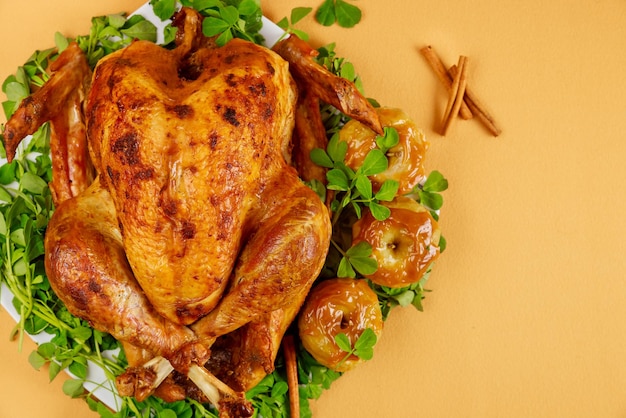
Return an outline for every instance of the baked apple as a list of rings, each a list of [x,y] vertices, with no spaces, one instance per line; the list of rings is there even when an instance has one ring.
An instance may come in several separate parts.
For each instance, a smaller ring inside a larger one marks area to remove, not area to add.
[[[399,196],[390,202],[380,202],[390,209],[390,216],[386,219],[381,221],[374,218],[368,210],[352,227],[353,245],[366,240],[372,247],[372,257],[378,262],[378,269],[372,274],[366,277],[373,282],[380,285],[394,288],[407,286],[420,280],[430,265],[438,256],[440,252],[439,243],[441,235],[438,224],[429,211],[416,201],[407,197]]]
[[[369,328],[379,337],[382,331],[383,325],[382,315],[377,296],[364,279],[335,278],[320,282],[310,292],[300,314],[298,322],[299,334],[304,347],[319,363],[335,371],[344,372],[350,370],[360,362],[360,358],[341,349],[334,338],[339,334],[345,333],[352,348],[364,331]]]
[[[387,150],[386,155],[388,159],[388,168],[384,172],[370,177],[375,191],[379,188],[385,180],[396,180],[399,184],[398,194],[408,194],[421,181],[425,178],[423,162],[428,145],[423,133],[407,115],[400,108],[376,108],[382,126],[394,128],[398,132],[399,140],[396,145]],[[339,133],[339,139],[348,142],[348,147],[345,159],[346,164],[354,170],[361,166],[368,153],[377,147],[376,141],[377,133],[360,122],[352,120],[345,124]]]

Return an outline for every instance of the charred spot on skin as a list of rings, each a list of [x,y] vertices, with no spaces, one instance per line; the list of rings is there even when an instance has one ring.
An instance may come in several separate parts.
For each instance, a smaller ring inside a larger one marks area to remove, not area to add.
[[[118,57],[120,58],[117,58],[115,64],[113,65],[120,66],[133,67],[135,66],[134,62],[130,59],[122,57]]]
[[[154,171],[152,168],[148,168],[150,169],[141,170],[137,172],[134,176],[134,179],[139,180],[149,180],[153,178],[154,176]]]
[[[26,96],[22,101],[23,105],[25,106],[29,106],[34,102],[34,98],[31,96]]]
[[[91,292],[95,294],[99,294],[102,292],[102,288],[98,282],[92,278],[91,277],[88,284],[88,288]]]
[[[261,81],[255,84],[249,86],[249,90],[253,95],[258,96],[265,97],[267,94],[267,89],[265,83]]]
[[[117,108],[120,113],[124,113],[128,110],[134,110],[132,111],[139,109],[143,106],[144,106],[144,102],[139,100],[135,100],[131,98],[127,97],[124,98],[127,100],[118,100],[116,103]]]
[[[233,218],[230,212],[225,211],[221,211],[218,215],[217,224],[216,223],[217,228],[215,232],[215,236],[217,240],[225,240],[229,239],[230,235],[230,230],[233,222]],[[212,201],[214,205],[217,203]]]
[[[274,159],[270,155],[266,155],[263,157],[262,164],[262,169],[265,170],[269,169],[272,165],[274,163]]]
[[[66,290],[70,297],[73,302],[73,305],[81,311],[89,312],[89,297],[82,286],[71,285],[66,287]]]
[[[194,110],[191,106],[187,105],[174,105],[176,106],[167,107],[167,111],[175,114],[179,119],[183,119],[192,118],[194,114]]]
[[[96,121],[100,112],[99,109],[100,105],[98,104],[94,104],[91,110],[87,116],[87,126],[94,126],[96,125]]]
[[[119,99],[116,103],[116,106],[118,110],[118,112],[123,113],[125,112],[126,108],[122,101],[120,100]]]
[[[215,149],[218,143],[219,136],[218,135],[214,130],[209,136],[209,144],[211,148],[211,149]]]
[[[165,215],[169,217],[173,217],[177,214],[178,210],[178,205],[176,201],[172,200],[168,200],[166,201],[162,201],[158,204],[162,209]]]
[[[273,106],[271,104],[267,104],[264,109],[262,115],[265,121],[269,119],[273,116],[274,110]]]
[[[226,109],[223,115],[224,120],[236,127],[240,125],[239,119],[238,121],[236,111],[235,109],[230,107],[226,107]]]
[[[139,155],[139,144],[136,132],[129,132],[113,142],[111,146],[111,152],[118,156],[122,164],[131,165],[135,165],[140,162]]]
[[[182,236],[184,239],[192,239],[195,237],[196,231],[196,227],[194,223],[188,221],[184,221],[182,224],[181,230]]]
[[[106,85],[109,90],[114,90],[118,84],[122,81],[124,75],[120,75],[115,72],[109,72],[108,78],[106,80]],[[125,59],[119,59],[115,62],[123,64],[129,64],[130,62],[129,60]],[[111,63],[115,66],[117,64],[113,63]],[[125,66],[129,66],[131,65],[127,65]]]
[[[112,90],[114,87],[116,83],[116,81],[114,77],[112,76],[107,79],[106,84],[108,88],[108,89]]]
[[[235,79],[235,75],[231,73],[226,76],[226,82],[229,87],[236,87],[238,83],[237,82]]]

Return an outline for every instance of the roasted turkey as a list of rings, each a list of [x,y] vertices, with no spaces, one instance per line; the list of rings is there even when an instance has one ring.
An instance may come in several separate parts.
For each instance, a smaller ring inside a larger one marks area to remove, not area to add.
[[[53,155],[53,176],[60,179],[58,170],[86,173],[70,193],[55,197],[56,209],[46,231],[45,250],[46,273],[55,292],[72,313],[123,342],[126,349],[142,352],[140,359],[161,358],[177,373],[198,383],[198,375],[216,375],[229,387],[216,386],[229,396],[208,399],[219,405],[222,416],[244,416],[250,412],[240,393],[251,388],[273,369],[280,342],[324,264],[332,232],[327,208],[316,193],[303,183],[294,165],[313,144],[324,146],[325,136],[319,127],[319,117],[299,119],[297,132],[312,132],[308,135],[293,135],[296,115],[303,107],[298,97],[328,102],[380,132],[377,115],[352,84],[331,74],[313,61],[314,51],[295,37],[281,41],[274,51],[237,38],[219,48],[201,34],[201,15],[183,7],[172,22],[178,29],[176,47],[170,50],[141,40],[100,60],[89,83],[84,83],[85,67],[78,77],[73,68],[60,68],[40,91],[26,101],[4,129],[10,159],[20,139],[33,131],[33,109],[38,109],[36,126],[62,111],[48,102],[66,97],[73,112],[77,98],[85,97],[84,114],[71,120],[87,134],[74,138],[58,131],[54,140],[63,151]],[[120,393],[146,397],[154,388],[139,380],[147,378],[134,366],[118,380]],[[80,62],[86,58],[74,45],[62,54],[63,62]],[[74,150],[87,140],[90,158],[72,158]],[[174,392],[189,396],[179,381]],[[301,126],[313,120],[314,130]]]

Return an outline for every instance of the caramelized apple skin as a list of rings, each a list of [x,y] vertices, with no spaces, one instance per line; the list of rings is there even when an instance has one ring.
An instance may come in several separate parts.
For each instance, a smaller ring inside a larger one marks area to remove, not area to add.
[[[366,328],[371,328],[379,337],[382,331],[383,325],[382,315],[377,297],[364,279],[335,278],[323,281],[316,285],[309,294],[298,319],[299,334],[305,349],[321,364],[335,371],[344,372],[350,370],[360,362],[359,358],[353,355],[346,358],[347,353],[339,348],[335,341],[335,335],[342,333],[346,333],[352,347]]]
[[[438,256],[440,251],[439,246],[440,232],[438,224],[427,209],[414,200],[407,197],[399,196],[391,202],[383,203],[391,210],[391,215],[384,221],[377,221],[369,211],[353,225],[353,245],[364,240],[372,246],[372,255],[378,263],[378,268],[375,273],[367,276],[373,283],[394,288],[407,286],[420,280],[430,265]]]
[[[389,165],[386,171],[371,177],[375,191],[385,180],[394,180],[399,182],[398,194],[408,194],[421,181],[425,178],[423,162],[428,145],[423,133],[415,124],[402,110],[394,108],[376,108],[383,127],[394,127],[399,133],[399,143],[387,151]],[[339,139],[348,143],[348,148],[345,160],[348,166],[356,170],[363,162],[367,154],[376,147],[376,141],[377,133],[356,120],[351,120],[339,131]]]

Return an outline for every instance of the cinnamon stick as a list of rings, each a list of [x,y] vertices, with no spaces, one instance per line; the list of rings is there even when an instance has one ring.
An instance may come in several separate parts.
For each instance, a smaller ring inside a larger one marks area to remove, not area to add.
[[[285,335],[282,342],[287,378],[291,414],[290,418],[300,418],[300,406],[299,393],[298,380],[297,361],[294,341],[292,335]]]
[[[454,77],[449,74],[447,68],[432,47],[430,45],[420,49],[421,54],[422,54],[448,92],[451,92]],[[471,119],[473,115],[468,105],[463,102],[460,109],[459,113],[463,119]]]
[[[466,87],[465,94],[465,101],[472,112],[494,136],[500,136],[502,130],[496,123],[493,117],[487,110],[476,94],[468,87]],[[454,78],[459,72],[457,66],[453,66],[447,72]]]
[[[458,114],[462,104],[463,103],[466,90],[467,81],[466,74],[466,67],[467,57],[460,55],[458,63],[458,71],[453,80],[453,84],[448,102],[442,121],[442,135],[446,135],[447,131]]]

